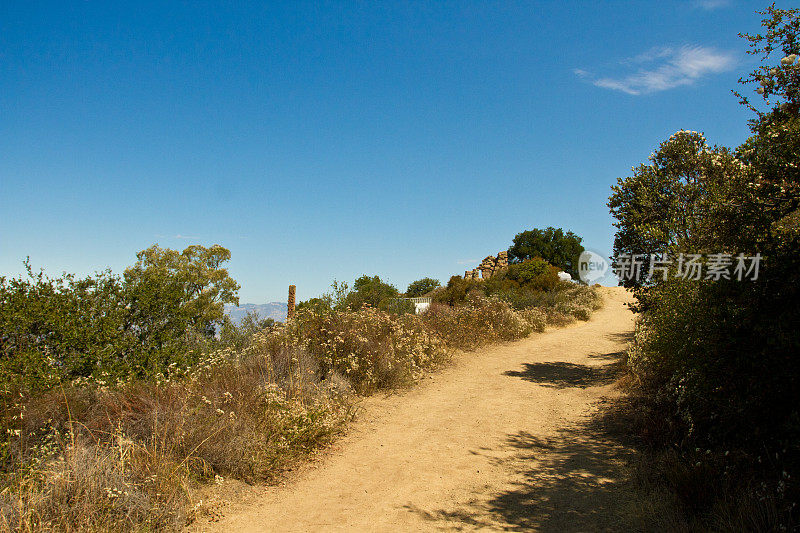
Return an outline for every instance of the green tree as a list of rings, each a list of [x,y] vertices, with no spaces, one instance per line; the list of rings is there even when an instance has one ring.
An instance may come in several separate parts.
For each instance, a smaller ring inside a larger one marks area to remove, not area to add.
[[[123,272],[129,302],[148,317],[153,324],[166,326],[169,330],[189,328],[208,337],[214,336],[216,326],[221,324],[224,314],[224,303],[238,305],[237,291],[241,287],[230,277],[228,271],[221,266],[231,258],[230,250],[216,244],[208,248],[197,245],[189,246],[182,252],[154,245],[137,254],[137,262]]]
[[[750,179],[750,170],[725,147],[709,147],[702,133],[681,130],[662,143],[652,156],[649,164],[642,164],[634,168],[632,176],[619,179],[608,202],[617,230],[614,243],[614,255],[627,254],[639,254],[649,257],[654,254],[666,253],[673,257],[682,252],[689,253],[719,252],[734,248],[743,229],[753,231],[761,218],[758,213],[742,207],[753,197],[747,185]],[[641,279],[624,279],[626,286],[640,286],[647,283],[643,275]]]
[[[509,260],[513,263],[536,258],[540,258],[568,273],[575,279],[579,278],[577,270],[578,258],[585,249],[581,246],[582,238],[570,231],[565,232],[560,228],[549,227],[544,229],[536,229],[524,231],[516,235],[513,241],[513,245],[508,249]]]
[[[478,293],[484,293],[484,286],[486,282],[474,280],[465,280],[462,276],[453,275],[450,279],[444,289],[435,293],[433,297],[434,301],[452,306],[455,306],[464,303],[470,294]]]
[[[419,297],[424,295],[441,286],[441,284],[438,280],[427,277],[410,283],[405,294],[408,297]]]

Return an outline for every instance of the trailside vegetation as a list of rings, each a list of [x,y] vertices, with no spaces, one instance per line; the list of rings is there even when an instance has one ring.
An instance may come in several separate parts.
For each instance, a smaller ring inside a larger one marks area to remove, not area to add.
[[[137,261],[120,276],[107,271],[81,279],[69,274],[53,279],[28,267],[28,278],[0,279],[0,530],[107,531],[177,530],[214,510],[195,497],[197,487],[234,478],[250,482],[275,480],[283,471],[336,437],[351,419],[356,396],[406,386],[449,360],[454,350],[519,339],[565,319],[573,306],[589,309],[599,301],[592,289],[574,284],[552,286],[553,268],[541,259],[510,268],[505,288],[530,285],[535,305],[518,308],[505,298],[511,293],[470,292],[451,305],[437,303],[420,316],[395,287],[376,276],[360,276],[352,286],[335,281],[330,292],[297,305],[296,315],[285,324],[249,315],[237,325],[223,314],[223,303],[238,303],[238,286],[224,267],[231,253],[220,246],[192,246],[181,252],[154,246],[137,254]],[[428,293],[438,282],[426,278],[413,286]]]
[[[752,136],[735,149],[709,145],[701,132],[679,131],[663,143],[649,159],[616,185],[608,203],[617,227],[614,251],[618,260],[622,254],[666,254],[674,259],[682,254],[761,254],[761,265],[757,280],[680,276],[678,263],[660,275],[625,282],[634,290],[640,315],[633,345],[626,356],[640,437],[672,465],[661,473],[682,500],[696,527],[725,530],[790,530],[797,527],[800,466],[800,282],[800,64],[800,11],[776,9],[773,4],[763,12],[763,33],[744,35],[761,64],[740,83],[754,88],[761,104],[739,94],[741,101],[756,113],[750,124]]]
[[[420,297],[425,295],[437,288],[441,286],[440,281],[429,277],[425,277],[409,284],[405,294],[406,297]]]
[[[9,279],[0,276],[0,382],[4,387],[3,394],[46,389],[59,382],[91,377],[108,381],[168,375],[174,368],[185,368],[197,361],[198,354],[212,339],[216,328],[223,323],[223,304],[239,302],[236,293],[239,287],[222,265],[231,258],[229,250],[217,245],[211,247],[191,246],[180,252],[154,246],[138,253],[136,263],[119,276],[107,270],[81,279],[69,273],[52,279],[42,271],[34,272],[28,261],[24,262],[29,276]]]

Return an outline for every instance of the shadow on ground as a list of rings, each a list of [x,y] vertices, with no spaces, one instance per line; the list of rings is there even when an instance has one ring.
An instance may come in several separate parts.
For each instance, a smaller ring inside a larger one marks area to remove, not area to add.
[[[593,424],[586,424],[546,440],[524,431],[509,435],[503,447],[516,451],[510,458],[502,461],[514,482],[509,489],[490,495],[475,494],[472,502],[460,508],[429,511],[410,506],[409,510],[418,514],[430,521],[440,522],[443,528],[459,530],[485,528],[510,531],[524,531],[531,530],[555,532],[572,531],[646,531],[641,524],[635,524],[635,513],[631,514],[627,503],[632,500],[633,488],[624,471],[623,465],[632,452],[626,447],[616,442]]]
[[[640,499],[627,467],[635,453],[628,443],[624,442],[609,420],[606,401],[600,401],[600,408],[587,419],[557,434],[543,438],[526,431],[509,434],[503,444],[495,450],[501,458],[496,463],[509,472],[509,486],[495,494],[475,493],[469,502],[454,508],[428,510],[409,505],[408,509],[443,529],[456,530],[487,529],[509,531],[567,532],[572,531],[662,531],[661,526],[642,517],[653,515],[641,510],[651,504]],[[505,374],[543,385],[562,389],[570,387],[584,388],[613,382],[619,374],[619,353],[597,355],[597,358],[616,361],[600,366],[581,365],[563,362],[528,363],[523,371],[510,371]]]
[[[643,520],[637,500],[636,488],[625,467],[634,453],[629,447],[616,440],[603,426],[602,418],[598,417],[551,438],[543,439],[523,430],[508,436],[502,448],[514,451],[510,457],[498,461],[509,471],[510,487],[495,494],[475,494],[468,504],[452,509],[425,510],[413,505],[406,508],[427,520],[439,523],[442,529],[457,530],[491,529],[495,530],[559,532],[582,531],[659,531],[661,526]]]
[[[606,360],[612,360],[616,362],[600,366],[583,365],[565,362],[526,363],[522,371],[506,371],[505,375],[517,377],[544,386],[558,388],[602,386],[614,382],[619,372],[619,365],[617,361],[621,354],[617,352],[608,354],[596,355],[590,357]]]
[[[627,332],[621,332],[611,333],[607,335],[606,334],[606,338],[612,341],[617,342],[622,342],[627,343],[633,341],[634,335],[635,334],[631,331]]]

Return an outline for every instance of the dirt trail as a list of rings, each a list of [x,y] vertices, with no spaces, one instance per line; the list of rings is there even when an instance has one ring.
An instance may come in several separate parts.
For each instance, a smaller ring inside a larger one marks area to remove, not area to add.
[[[636,494],[624,480],[623,461],[629,452],[594,426],[593,417],[602,398],[615,395],[613,363],[625,346],[633,327],[633,316],[624,305],[630,298],[622,289],[603,289],[606,305],[589,320],[533,336],[524,340],[459,356],[455,364],[403,394],[369,398],[352,430],[318,461],[302,469],[284,486],[262,488],[240,505],[227,509],[220,523],[199,525],[199,529],[213,531],[362,531],[471,530],[610,531],[646,530],[648,525],[636,523]]]

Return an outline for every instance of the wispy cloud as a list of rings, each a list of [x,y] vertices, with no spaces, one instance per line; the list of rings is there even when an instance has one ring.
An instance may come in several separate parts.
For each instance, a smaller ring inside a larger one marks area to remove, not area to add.
[[[646,51],[637,55],[622,61],[623,64],[642,64],[661,59],[668,58],[674,54],[674,49],[670,47],[654,47]]]
[[[458,259],[457,264],[462,265],[474,263],[476,263],[480,260],[476,259],[467,259],[465,260],[459,260]]]
[[[693,4],[695,8],[707,10],[714,10],[720,8],[727,7],[731,4],[731,0],[694,0]]]
[[[595,77],[585,70],[576,69],[572,70],[578,77],[591,79],[595,86],[623,92],[632,95],[647,94],[693,84],[705,76],[731,70],[736,65],[732,53],[701,46],[684,46],[677,49],[665,47],[654,48],[648,51],[623,61],[623,65],[639,65],[636,72],[618,77]]]

